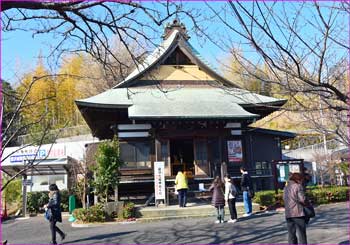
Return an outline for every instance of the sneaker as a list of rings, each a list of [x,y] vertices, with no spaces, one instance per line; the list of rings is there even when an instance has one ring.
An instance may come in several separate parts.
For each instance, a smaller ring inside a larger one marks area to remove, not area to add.
[[[227,222],[229,223],[233,223],[237,222],[237,219],[231,219]]]
[[[220,223],[222,223],[218,220],[215,221],[216,224]]]
[[[242,215],[244,216],[242,217],[248,217],[252,215],[252,213],[247,213]]]

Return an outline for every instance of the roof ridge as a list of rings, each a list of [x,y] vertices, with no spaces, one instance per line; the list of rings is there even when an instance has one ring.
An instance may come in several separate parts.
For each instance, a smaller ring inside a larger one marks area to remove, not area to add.
[[[179,30],[174,30],[170,36],[166,39],[155,49],[154,49],[152,53],[146,57],[146,58],[142,63],[138,64],[136,68],[121,82],[114,86],[113,89],[118,88],[123,85],[134,79],[151,68],[153,64],[157,62],[166,52],[172,45],[176,38],[179,34]]]

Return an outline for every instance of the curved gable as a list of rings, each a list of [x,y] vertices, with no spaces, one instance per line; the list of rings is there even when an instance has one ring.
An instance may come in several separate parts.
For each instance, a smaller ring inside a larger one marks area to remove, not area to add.
[[[178,30],[173,30],[170,36],[150,55],[146,58],[144,62],[137,67],[125,80],[118,84],[112,88],[124,88],[132,86],[142,86],[145,84],[139,81],[162,81],[167,80],[190,81],[210,81],[215,82],[216,87],[219,84],[229,87],[239,88],[240,87],[218,74],[200,55],[188,42]]]

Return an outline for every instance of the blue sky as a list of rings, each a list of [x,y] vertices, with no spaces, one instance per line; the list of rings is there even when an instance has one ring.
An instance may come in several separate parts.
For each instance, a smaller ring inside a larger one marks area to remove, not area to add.
[[[2,33],[1,49],[1,78],[12,83],[16,81],[23,72],[32,70],[36,65],[40,54],[45,57],[49,54],[50,46],[54,45],[54,38],[50,35],[42,35],[34,37],[33,38],[30,32],[18,31],[10,33]],[[218,50],[214,45],[209,42],[201,45],[193,34],[189,42],[211,63],[215,63]]]
[[[13,31],[9,32],[2,32],[1,49],[2,53],[1,62],[1,78],[12,83],[17,83],[21,76],[26,72],[28,72],[35,68],[36,64],[37,64],[39,55],[46,57],[57,41],[55,37],[51,34],[37,35],[33,37],[31,32],[19,31]],[[209,42],[203,41],[203,38],[199,38],[194,34],[190,32],[191,39],[190,40],[191,44],[201,53],[203,57],[215,66],[216,60],[218,58],[218,54],[222,53],[216,46]],[[196,2],[187,4],[197,8],[204,4]],[[191,30],[191,26],[190,22],[180,18],[181,21],[185,23],[187,28]],[[46,59],[43,59],[47,66],[54,68],[55,64],[48,64]],[[157,27],[160,31],[160,36],[165,27]],[[28,26],[33,26],[35,25],[29,22]],[[162,39],[157,40],[158,44]]]
[[[1,49],[2,53],[1,62],[1,75],[3,79],[15,84],[23,73],[30,71],[37,65],[39,53],[46,57],[58,40],[51,34],[39,35],[32,37],[32,32],[16,31],[11,32],[2,32]],[[207,6],[202,2],[186,2],[184,5],[188,8],[193,8],[197,9],[201,19],[208,18],[200,24],[206,28],[207,33],[213,38],[217,40],[224,39],[235,47],[244,49],[245,55],[254,59],[257,57],[254,51],[252,51],[251,47],[242,41],[239,36],[231,31],[227,31],[222,23],[216,18],[213,18]],[[192,30],[193,25],[187,17],[180,16],[180,20],[185,23],[191,37],[190,42],[200,53],[205,59],[215,67],[221,67],[220,62],[228,58],[227,50],[223,50],[219,48],[205,37],[198,37]],[[227,2],[210,3],[217,12],[229,7]],[[313,35],[313,30],[309,27],[301,28],[302,35]],[[236,25],[238,21],[229,15],[227,19],[232,25]],[[312,17],[309,13],[304,16],[309,16],[311,22],[313,21]],[[165,27],[159,27],[160,35]],[[47,64],[47,67],[51,65],[55,66],[55,63]],[[277,37],[282,38],[278,33]],[[31,27],[31,22],[27,26]],[[160,43],[160,38],[156,41]],[[277,5],[277,10],[280,8]]]
[[[47,49],[47,43],[53,40],[50,36],[44,36],[33,38],[29,32],[19,31],[6,34],[2,32],[2,38],[1,47],[2,51],[1,66],[1,73],[2,79],[6,80],[10,82],[14,82],[18,79],[17,75],[21,75],[21,71],[29,71],[35,67],[39,53],[42,52],[45,56]]]

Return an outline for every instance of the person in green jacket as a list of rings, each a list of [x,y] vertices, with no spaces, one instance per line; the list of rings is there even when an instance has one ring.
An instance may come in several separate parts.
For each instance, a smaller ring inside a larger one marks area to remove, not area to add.
[[[176,189],[178,193],[179,208],[180,207],[186,207],[186,203],[188,186],[187,180],[186,176],[181,172],[183,171],[178,171],[175,181]]]

